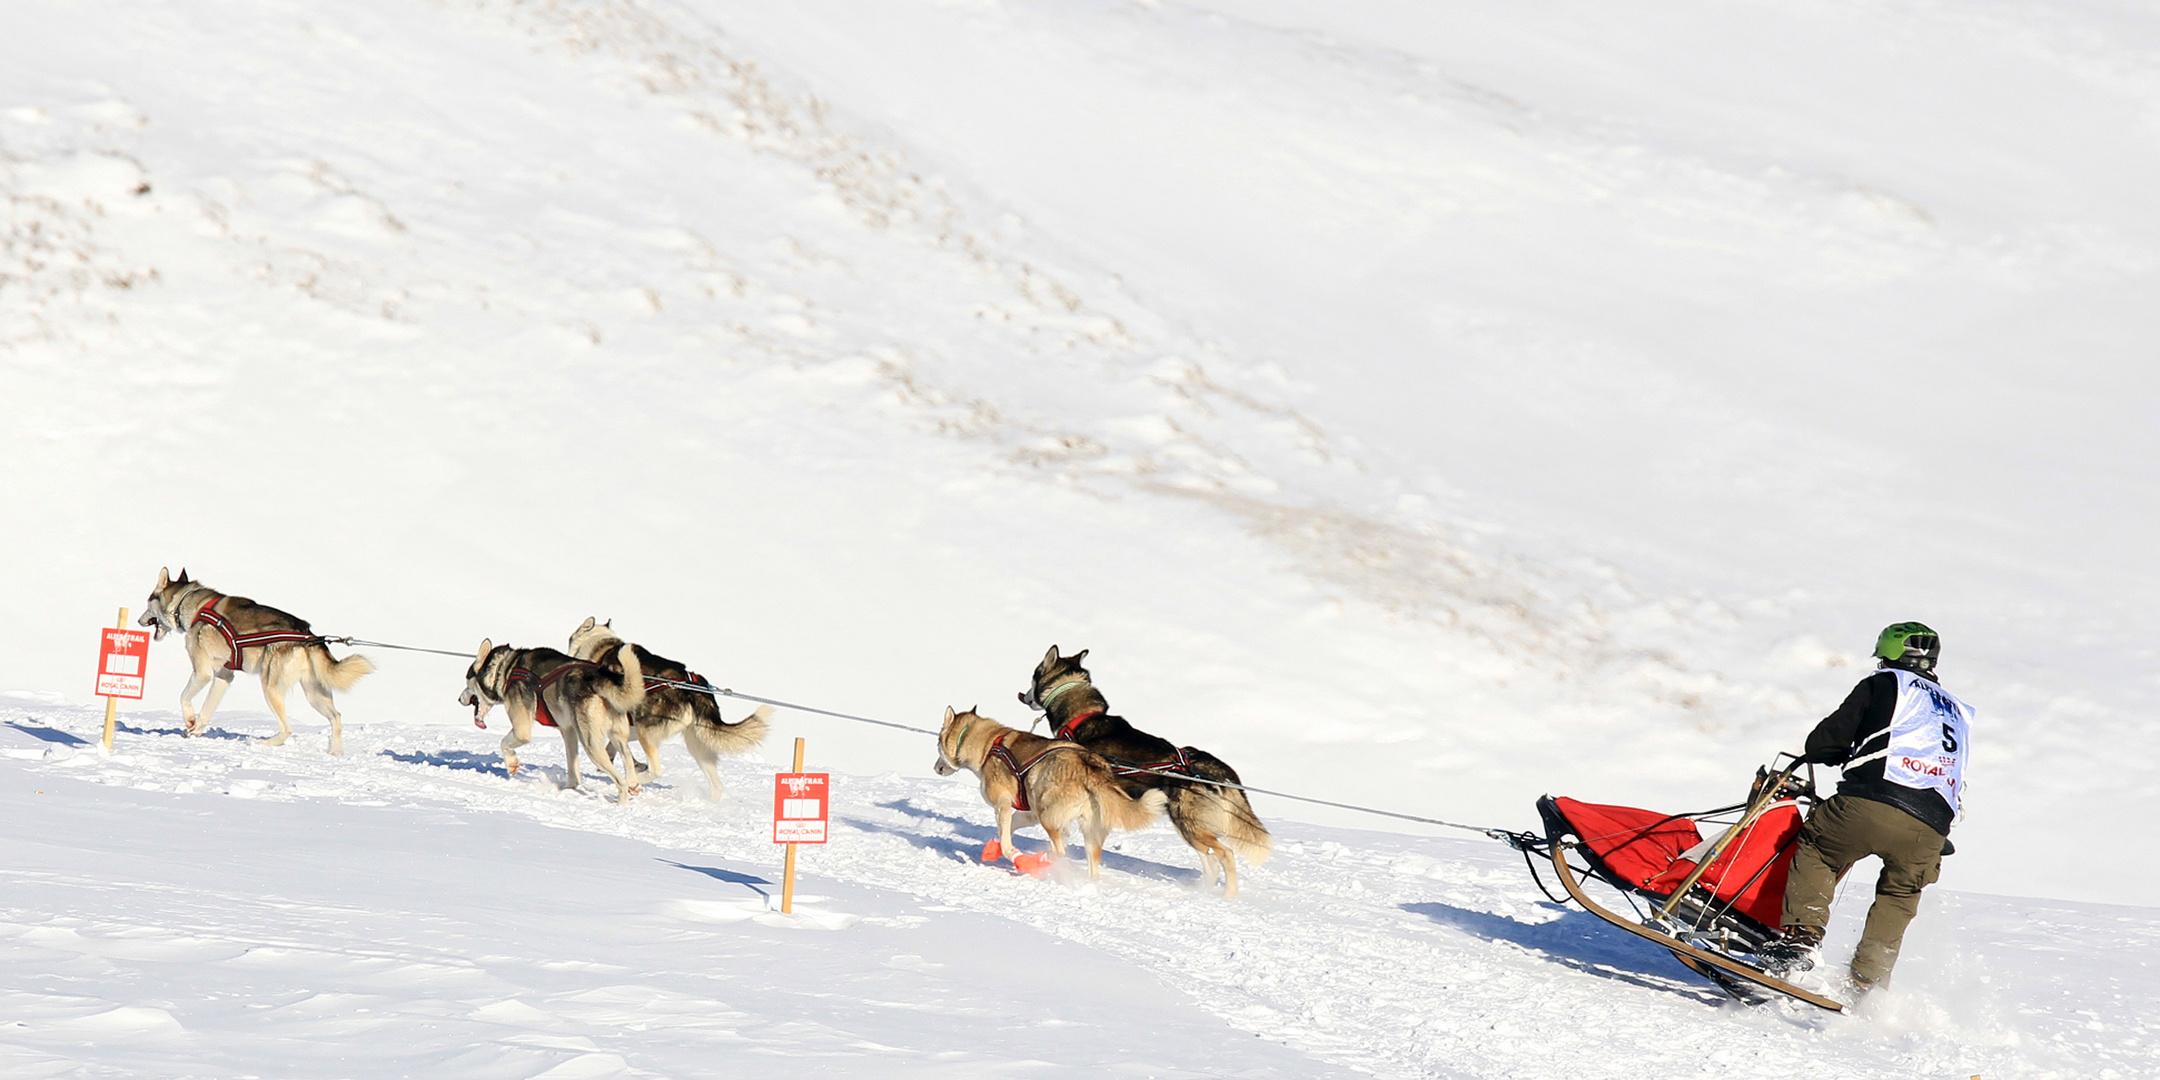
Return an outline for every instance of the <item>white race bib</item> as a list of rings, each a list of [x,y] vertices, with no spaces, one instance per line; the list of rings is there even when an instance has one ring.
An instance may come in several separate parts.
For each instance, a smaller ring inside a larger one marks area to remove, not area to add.
[[[1957,817],[1962,817],[1961,795],[1964,782],[1963,770],[1969,753],[1969,726],[1975,710],[1932,681],[1901,669],[1889,668],[1898,680],[1899,694],[1890,725],[1888,746],[1884,755],[1884,778],[1911,789],[1937,791],[1947,800]]]

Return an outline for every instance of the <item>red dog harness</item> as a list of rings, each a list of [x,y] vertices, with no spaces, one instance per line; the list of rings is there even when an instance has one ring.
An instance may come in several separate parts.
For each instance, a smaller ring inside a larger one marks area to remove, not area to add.
[[[1099,710],[1074,717],[1068,721],[1056,731],[1056,738],[1063,740],[1070,740],[1074,731],[1085,721],[1105,714]]]
[[[1190,777],[1196,776],[1188,756],[1191,747],[1177,748],[1172,759],[1148,765],[1126,765],[1110,760],[1114,775],[1122,777],[1141,775],[1180,775]],[[1101,711],[1095,711],[1071,718],[1056,731],[1056,738],[1069,741],[1079,726],[1088,720],[1105,714]]]
[[[1012,809],[1024,812],[1033,812],[1027,794],[1025,777],[1027,773],[1051,754],[1060,750],[1079,750],[1084,748],[1072,745],[1053,745],[1024,766],[1020,764],[1012,751],[1005,746],[1005,735],[1001,734],[994,739],[988,755],[1001,761],[1014,775],[1016,782],[1016,792]]]
[[[322,638],[309,632],[292,630],[273,630],[238,636],[227,618],[216,612],[215,608],[225,597],[218,594],[201,608],[191,621],[191,626],[206,624],[212,627],[228,645],[230,656],[224,667],[234,671],[242,671],[242,648],[282,643],[311,644],[322,642]]]
[[[552,716],[545,700],[545,691],[570,670],[578,668],[596,668],[600,666],[591,662],[574,661],[563,665],[543,676],[536,677],[529,668],[513,667],[506,678],[506,688],[521,682],[534,683],[536,696],[536,721],[544,726],[555,728],[560,727]]]

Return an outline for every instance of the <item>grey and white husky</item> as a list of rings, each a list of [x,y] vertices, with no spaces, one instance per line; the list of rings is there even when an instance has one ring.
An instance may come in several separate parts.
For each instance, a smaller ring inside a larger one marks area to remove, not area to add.
[[[485,715],[496,703],[504,706],[512,727],[501,743],[506,769],[514,777],[522,767],[515,750],[531,741],[533,723],[557,728],[563,737],[568,771],[565,788],[579,788],[578,748],[581,741],[598,766],[618,786],[618,803],[625,803],[638,790],[635,765],[629,760],[630,714],[645,702],[643,674],[636,654],[627,646],[619,651],[612,666],[580,660],[548,648],[518,649],[483,639],[469,668],[459,703],[473,708],[475,726],[485,727]],[[621,751],[624,766],[619,769],[612,759],[616,750]]]
[[[1048,836],[1050,859],[1062,860],[1067,831],[1076,824],[1081,831],[1090,879],[1099,877],[1102,848],[1109,832],[1143,829],[1161,813],[1165,796],[1153,790],[1130,796],[1102,758],[1073,743],[1043,738],[1006,726],[970,710],[958,713],[947,707],[940,732],[935,772],[947,776],[964,769],[979,776],[983,798],[997,811],[1000,851],[1012,852],[1012,830],[1039,824]]]
[[[640,665],[645,683],[645,700],[630,716],[633,732],[644,750],[650,776],[663,776],[658,750],[666,740],[678,734],[706,776],[711,799],[718,801],[724,788],[716,763],[720,755],[737,756],[755,749],[767,735],[772,708],[761,704],[741,721],[729,725],[724,719],[715,694],[673,686],[668,683],[703,684],[702,678],[677,661],[662,657],[639,645],[629,645]],[[609,663],[627,645],[610,625],[589,617],[568,637],[568,653],[581,660]]]
[[[281,745],[293,734],[285,712],[285,700],[296,684],[302,687],[311,706],[330,722],[329,753],[342,754],[341,718],[333,699],[333,692],[349,690],[359,678],[374,670],[372,662],[358,654],[336,659],[306,620],[242,597],[221,594],[190,578],[184,567],[177,580],[163,567],[137,625],[152,628],[155,640],[173,632],[182,634],[191,665],[191,675],[180,697],[186,735],[196,735],[209,721],[235,675],[243,671],[259,675],[265,699],[281,730],[264,745]],[[210,688],[198,713],[191,699],[206,686]]]
[[[1126,719],[1108,713],[1108,705],[1082,664],[1088,650],[1062,657],[1054,644],[1035,670],[1028,689],[1019,695],[1022,704],[1044,711],[1056,738],[1079,743],[1110,761],[1131,791],[1160,791],[1168,798],[1167,815],[1180,836],[1201,855],[1203,873],[1211,886],[1220,872],[1226,898],[1237,895],[1236,855],[1257,867],[1272,851],[1272,836],[1253,812],[1243,790],[1220,785],[1242,783],[1235,769],[1208,752],[1181,746],[1134,728]]]

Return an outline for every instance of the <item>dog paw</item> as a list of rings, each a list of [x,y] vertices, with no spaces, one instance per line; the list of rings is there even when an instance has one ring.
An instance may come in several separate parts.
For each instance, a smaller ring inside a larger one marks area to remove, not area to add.
[[[1035,853],[1022,853],[1014,855],[1013,864],[1016,871],[1038,878],[1045,876],[1052,866],[1052,860],[1046,855]]]
[[[514,760],[506,763],[505,767],[507,775],[515,777],[519,773],[522,767],[520,762]]]

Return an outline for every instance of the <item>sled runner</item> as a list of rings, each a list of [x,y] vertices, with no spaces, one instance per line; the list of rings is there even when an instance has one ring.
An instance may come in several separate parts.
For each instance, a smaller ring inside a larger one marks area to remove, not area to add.
[[[1779,771],[1760,769],[1747,802],[1707,811],[1673,814],[1545,796],[1537,804],[1547,835],[1509,834],[1506,840],[1523,853],[1542,889],[1534,856],[1548,858],[1568,897],[1607,922],[1665,947],[1683,964],[1744,1003],[1758,1006],[1781,994],[1831,1011],[1843,1011],[1839,1002],[1790,983],[1764,970],[1754,954],[1778,935],[1783,895],[1805,806],[1817,801],[1811,782],[1794,777],[1801,764],[1797,759]],[[1591,876],[1620,891],[1632,909],[1632,918],[1601,905],[1584,891],[1583,878]],[[1699,824],[1722,825],[1705,839]]]

